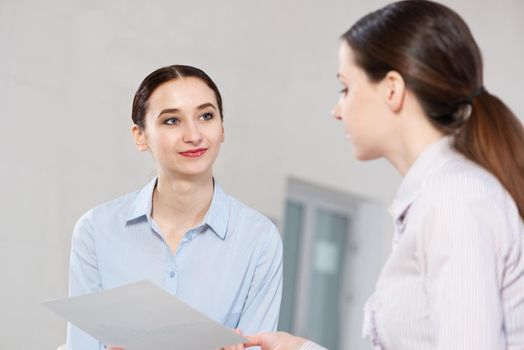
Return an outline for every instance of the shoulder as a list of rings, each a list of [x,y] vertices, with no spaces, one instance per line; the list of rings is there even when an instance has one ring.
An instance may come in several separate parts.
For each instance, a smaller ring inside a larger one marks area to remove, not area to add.
[[[230,202],[232,213],[235,215],[237,220],[243,223],[248,222],[253,225],[269,228],[276,229],[275,224],[267,217],[255,209],[251,207],[237,199],[228,195]]]
[[[484,237],[494,243],[498,250],[506,250],[518,236],[521,229],[522,222],[515,202],[503,186],[494,175],[479,165],[457,154],[442,165],[425,183],[420,195],[417,214],[426,231],[435,236],[452,238],[463,237],[466,241]]]
[[[100,227],[100,226],[113,225],[117,223],[123,223],[132,208],[134,201],[140,192],[140,190],[137,190],[124,195],[117,198],[98,205],[90,209],[80,216],[75,225],[74,234],[75,235],[85,231],[93,231]]]
[[[467,203],[476,202],[493,203],[497,205],[502,205],[511,198],[503,186],[494,175],[479,165],[467,159],[460,154],[456,154],[441,166],[426,182],[422,194],[435,198],[435,204],[439,204],[444,205],[453,202]]]
[[[235,198],[227,195],[229,202],[230,213],[229,214],[230,218],[229,223],[228,232],[237,235],[246,240],[251,241],[256,241],[266,246],[282,246],[281,237],[277,226],[267,217],[258,211]]]

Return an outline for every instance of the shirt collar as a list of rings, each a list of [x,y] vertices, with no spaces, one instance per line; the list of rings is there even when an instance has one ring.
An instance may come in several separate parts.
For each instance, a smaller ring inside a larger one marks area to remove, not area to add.
[[[209,208],[204,218],[203,223],[208,225],[215,233],[218,236],[223,240],[225,240],[228,226],[229,218],[229,198],[218,184],[214,180],[214,191],[212,200]]]
[[[200,226],[207,224],[217,236],[225,241],[228,224],[229,214],[229,198],[219,185],[218,185],[213,178],[214,190],[212,200],[209,208],[204,218],[203,222]],[[157,183],[157,179],[156,177],[143,188],[139,191],[129,212],[126,218],[126,222],[128,222],[151,214],[153,192]]]
[[[157,181],[157,177],[156,177],[140,190],[134,200],[132,205],[126,218],[126,222],[134,220],[144,216],[149,216],[151,212],[152,206],[152,200],[153,192],[156,186]]]
[[[450,136],[445,136],[428,146],[414,162],[404,177],[398,190],[392,205],[389,210],[395,221],[399,220],[413,202],[420,192],[428,178],[440,168],[454,151],[452,146],[453,138]]]

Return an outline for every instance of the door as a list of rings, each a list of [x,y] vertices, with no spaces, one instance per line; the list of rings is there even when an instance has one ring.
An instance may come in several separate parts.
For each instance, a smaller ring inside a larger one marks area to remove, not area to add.
[[[283,296],[279,329],[303,336],[316,342],[331,350],[341,349],[341,333],[349,327],[347,315],[353,300],[351,294],[350,271],[346,266],[351,265],[352,253],[357,245],[352,236],[352,217],[355,206],[355,199],[339,193],[301,182],[294,181],[289,184],[285,212],[285,222],[283,238],[284,244],[284,275]]]

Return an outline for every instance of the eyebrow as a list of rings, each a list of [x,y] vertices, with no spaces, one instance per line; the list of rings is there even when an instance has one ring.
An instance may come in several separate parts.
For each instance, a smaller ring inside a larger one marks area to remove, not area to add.
[[[166,113],[176,113],[180,112],[180,109],[176,108],[168,108],[170,109],[165,109],[160,112],[157,117],[157,118]],[[202,110],[210,107],[216,110],[216,107],[211,103],[205,103],[196,107],[197,110]]]

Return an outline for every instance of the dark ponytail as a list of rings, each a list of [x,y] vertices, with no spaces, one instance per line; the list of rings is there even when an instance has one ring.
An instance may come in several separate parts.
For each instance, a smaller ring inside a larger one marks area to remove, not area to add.
[[[455,148],[471,160],[481,165],[495,175],[511,195],[517,204],[520,216],[524,218],[524,129],[522,124],[512,112],[500,99],[486,91],[472,100],[472,109],[470,118],[456,134],[455,139]]]
[[[522,124],[504,103],[483,88],[483,65],[480,51],[467,25],[458,14],[443,5],[428,0],[405,0],[393,3],[362,18],[342,36],[354,53],[355,63],[363,69],[371,81],[377,82],[383,79],[389,71],[396,71],[402,75],[409,90],[413,92],[432,124],[447,135],[454,135],[455,148],[469,159],[477,163],[495,175],[516,202],[520,215],[524,219],[524,128]]]

